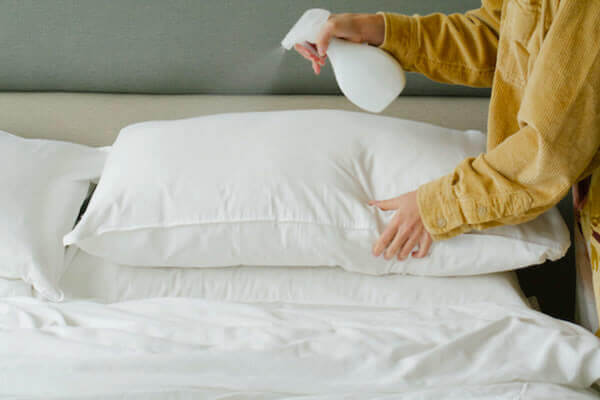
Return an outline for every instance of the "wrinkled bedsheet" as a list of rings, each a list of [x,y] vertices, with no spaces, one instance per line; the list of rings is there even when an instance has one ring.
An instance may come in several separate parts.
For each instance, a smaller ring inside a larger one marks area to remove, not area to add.
[[[16,297],[0,299],[0,394],[19,398],[154,399],[344,399],[597,399],[599,394],[589,387],[600,378],[600,340],[582,328],[522,307],[481,303],[458,306],[430,306],[393,309],[340,306],[229,303],[183,298],[157,298],[110,304],[81,301],[51,303],[32,298]]]

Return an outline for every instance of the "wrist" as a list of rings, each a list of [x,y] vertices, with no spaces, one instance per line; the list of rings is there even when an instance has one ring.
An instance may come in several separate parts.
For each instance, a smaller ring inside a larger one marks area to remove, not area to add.
[[[385,20],[383,15],[379,14],[364,14],[359,16],[360,20],[359,24],[361,31],[361,36],[364,42],[374,46],[380,46],[383,42],[385,38]]]

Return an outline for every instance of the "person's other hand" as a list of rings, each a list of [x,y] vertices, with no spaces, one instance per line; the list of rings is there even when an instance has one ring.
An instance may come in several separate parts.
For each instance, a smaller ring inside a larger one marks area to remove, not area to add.
[[[573,203],[575,215],[578,219],[580,216],[580,214],[587,201],[591,179],[591,177],[588,177],[574,184],[572,188],[573,199]]]
[[[325,65],[326,56],[321,57],[318,54],[316,45],[312,43],[307,42],[304,44],[296,44],[294,47],[297,52],[312,63],[313,70],[316,75],[320,74],[321,67]]]
[[[316,43],[296,44],[294,47],[297,52],[312,63],[313,71],[317,74],[321,72],[321,67],[325,65],[327,51],[332,38],[338,38],[357,43],[367,43],[371,45],[378,46],[383,42],[385,35],[385,23],[382,15],[374,14],[332,14],[317,36]]]
[[[422,258],[426,256],[432,244],[432,238],[425,228],[419,213],[417,198],[417,192],[413,191],[392,199],[380,201],[370,201],[369,205],[375,206],[384,211],[396,210],[392,219],[373,247],[373,254],[377,257],[384,253],[384,259],[389,260],[396,256],[400,260],[404,260],[410,255],[416,258]],[[417,246],[419,250],[411,251]]]

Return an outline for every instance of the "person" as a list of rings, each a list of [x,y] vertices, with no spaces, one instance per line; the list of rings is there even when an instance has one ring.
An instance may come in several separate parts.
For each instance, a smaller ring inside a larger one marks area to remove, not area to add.
[[[432,240],[443,240],[474,229],[481,230],[500,225],[523,223],[534,218],[558,203],[574,184],[589,176],[600,163],[598,151],[600,142],[600,0],[483,0],[481,8],[463,13],[406,16],[392,13],[331,15],[312,46],[319,52],[315,55],[299,44],[295,49],[311,62],[315,73],[319,74],[326,61],[328,44],[333,37],[379,46],[398,60],[405,70],[421,73],[433,80],[445,83],[492,88],[489,109],[486,153],[464,160],[449,174],[393,199],[371,201],[382,210],[395,210],[394,217],[373,246],[374,255],[401,259],[426,256]],[[575,206],[580,207],[580,197],[575,189]]]

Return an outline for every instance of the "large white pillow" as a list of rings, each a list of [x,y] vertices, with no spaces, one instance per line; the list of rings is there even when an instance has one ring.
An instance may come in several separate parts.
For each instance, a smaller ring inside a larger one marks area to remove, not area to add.
[[[331,305],[388,307],[392,308],[437,305],[457,305],[482,302],[528,306],[519,285],[514,271],[472,276],[450,277],[432,277],[396,275],[375,276],[350,272],[334,267],[299,267],[290,268],[254,266],[247,266],[224,268],[148,268],[119,265],[87,253],[75,247],[70,247],[67,253],[68,267],[61,280],[60,284],[66,298],[77,299],[91,299],[104,302],[115,302],[162,297],[189,297],[220,301],[249,303],[266,302]]]
[[[556,209],[527,224],[496,228],[435,243],[428,258],[389,261],[371,256],[371,247],[392,215],[368,206],[368,200],[390,198],[415,189],[420,185],[447,173],[467,156],[475,156],[485,150],[485,136],[477,131],[456,131],[422,123],[358,113],[328,110],[275,112],[226,114],[173,121],[158,121],[135,124],[123,129],[113,147],[98,187],[81,222],[65,239],[65,244],[75,244],[90,253],[120,264],[143,266],[215,267],[242,265],[280,266],[340,266],[348,270],[371,274],[404,273],[423,275],[466,275],[513,269],[561,257],[569,246],[569,232]]]
[[[56,301],[61,300],[63,296],[57,285],[64,270],[64,247],[62,243],[62,237],[72,229],[81,206],[87,194],[91,179],[97,178],[101,174],[107,151],[70,143],[54,141],[25,139],[0,131],[0,231],[0,278],[21,279],[30,284],[45,298]]]

